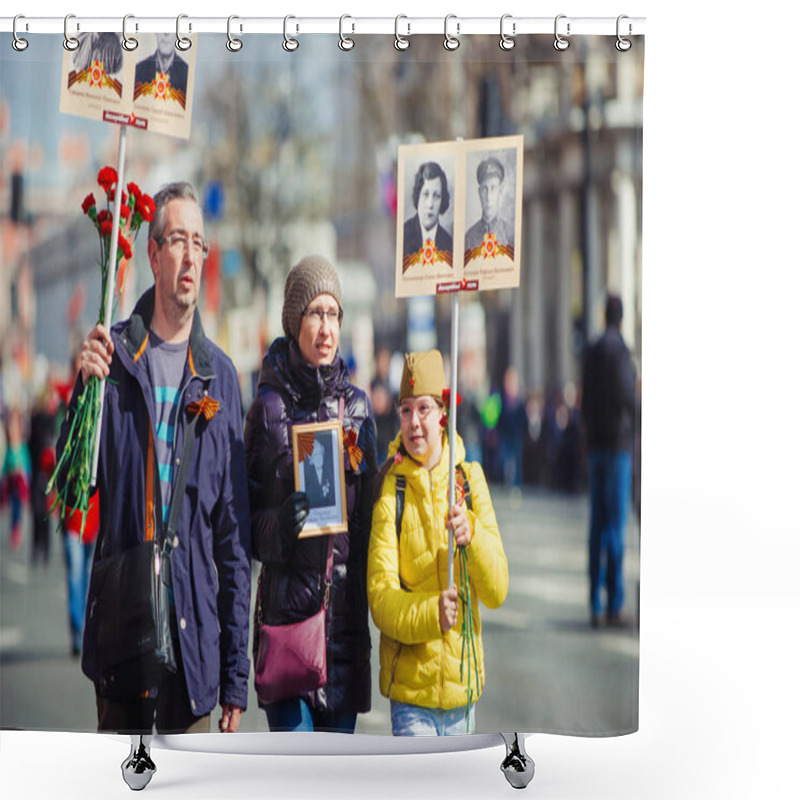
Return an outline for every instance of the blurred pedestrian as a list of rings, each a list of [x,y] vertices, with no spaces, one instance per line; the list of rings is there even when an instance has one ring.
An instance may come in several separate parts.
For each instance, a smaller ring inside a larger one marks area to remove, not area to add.
[[[67,577],[67,605],[71,650],[73,657],[79,657],[82,652],[86,607],[92,564],[99,525],[98,497],[95,493],[90,497],[85,524],[81,512],[76,510],[68,510],[63,523],[63,537]]]
[[[606,621],[613,626],[625,625],[622,610],[625,599],[623,565],[625,542],[625,528],[631,496],[631,464],[634,430],[635,398],[635,372],[630,353],[621,335],[622,303],[619,297],[609,294],[606,305],[606,329],[603,335],[589,347],[584,357],[583,376],[582,415],[586,431],[589,467],[590,498],[589,563],[590,589],[590,619],[593,627],[598,627],[603,609],[602,590],[606,592]]]
[[[497,425],[503,481],[506,488],[520,489],[522,476],[522,454],[528,431],[528,420],[524,401],[521,395],[519,374],[515,367],[509,365],[504,374],[500,414]]]
[[[258,663],[261,624],[281,627],[307,620],[325,607],[326,683],[297,693],[284,681],[286,695],[267,702],[259,700],[272,731],[321,730],[353,734],[358,714],[369,711],[371,700],[370,639],[366,595],[366,561],[371,517],[372,485],[376,470],[374,418],[368,396],[351,382],[348,370],[338,350],[344,302],[339,277],[331,263],[321,256],[307,256],[292,268],[286,279],[282,320],[285,336],[275,339],[264,357],[256,396],[245,421],[245,444],[250,491],[253,556],[262,563],[257,592],[258,599],[254,631],[254,660]],[[338,419],[342,423],[347,450],[344,454],[347,530],[333,535],[298,538],[311,506],[306,492],[295,491],[293,476],[292,425]]]
[[[31,416],[28,443],[31,461],[32,476],[31,483],[31,504],[33,536],[31,558],[33,565],[40,561],[45,566],[49,562],[51,530],[47,485],[55,467],[55,414],[58,397],[49,384],[36,400]]]
[[[10,505],[10,545],[15,552],[21,546],[23,535],[23,511],[29,500],[31,477],[31,462],[28,446],[24,438],[24,428],[22,412],[16,407],[12,407],[8,414],[6,450],[0,475],[0,500]]]
[[[389,444],[396,435],[398,427],[396,414],[392,401],[392,394],[389,382],[391,363],[391,352],[386,348],[381,348],[378,352],[376,359],[376,373],[370,384],[370,391],[377,432],[377,451],[378,463],[382,463],[386,459]]]
[[[474,704],[480,696],[485,680],[479,601],[493,609],[505,602],[508,586],[508,567],[486,480],[479,463],[464,462],[464,446],[459,436],[456,443],[457,503],[449,508],[450,456],[443,401],[445,382],[441,353],[436,350],[407,354],[399,396],[400,433],[391,444],[388,459],[380,471],[370,539],[367,592],[373,620],[380,631],[380,692],[390,700],[393,735],[450,735],[474,731]],[[448,530],[452,529],[456,546],[465,548],[469,558],[467,581],[454,569],[454,584],[448,585]],[[478,663],[470,670],[462,661],[465,646]],[[471,636],[474,649],[465,641]]]

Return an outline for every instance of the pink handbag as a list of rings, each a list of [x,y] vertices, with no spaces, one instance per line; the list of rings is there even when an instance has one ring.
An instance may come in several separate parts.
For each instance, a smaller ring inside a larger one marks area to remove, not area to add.
[[[255,687],[258,698],[265,705],[314,691],[327,683],[325,618],[327,610],[333,563],[333,536],[329,542],[325,581],[325,595],[321,609],[306,620],[284,625],[268,625],[261,623],[260,592],[259,586],[259,645],[255,670]]]

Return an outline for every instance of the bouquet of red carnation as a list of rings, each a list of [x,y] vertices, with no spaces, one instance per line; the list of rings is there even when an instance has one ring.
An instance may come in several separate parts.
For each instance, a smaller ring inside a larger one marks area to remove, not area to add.
[[[82,518],[81,531],[82,536],[90,498],[94,449],[100,409],[102,381],[91,376],[77,401],[64,449],[47,487],[48,494],[60,483],[62,487],[51,509],[58,505],[63,523],[67,516],[78,512]],[[128,265],[133,253],[133,244],[142,223],[152,221],[155,210],[154,200],[148,195],[143,193],[135,183],[129,182],[122,194],[116,255],[116,277],[113,298],[111,319],[103,323],[110,327],[126,282]],[[98,322],[103,322],[109,272],[109,261],[113,228],[113,204],[116,198],[118,178],[116,170],[107,165],[99,171],[97,181],[103,191],[106,206],[98,211],[94,193],[89,194],[83,199],[82,210],[93,223],[99,235],[100,244],[101,286],[101,298]]]

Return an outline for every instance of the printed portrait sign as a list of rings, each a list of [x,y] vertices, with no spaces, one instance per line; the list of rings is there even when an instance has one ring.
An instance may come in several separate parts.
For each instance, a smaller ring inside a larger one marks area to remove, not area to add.
[[[121,35],[106,32],[102,33],[77,33],[79,45],[74,51],[63,51],[60,111],[103,121],[105,113],[128,117],[130,110],[130,98],[132,89],[129,76],[130,56],[123,48]]]
[[[522,191],[522,136],[483,139],[401,146],[398,153],[398,187],[404,201],[398,205],[395,295],[399,298],[464,290],[485,290],[519,286]]]
[[[178,51],[175,46],[175,34],[160,33],[141,36],[133,78],[132,110],[137,118],[147,118],[149,129],[188,139],[190,131],[191,113],[195,72],[195,45],[185,51]]]
[[[301,538],[336,533],[347,530],[347,515],[345,491],[342,425],[337,421],[292,426],[292,436],[295,489],[307,493],[310,505],[310,511],[300,535]]]
[[[182,53],[175,48],[174,34],[139,34],[140,46],[134,51],[125,51],[119,33],[78,33],[79,46],[73,51],[65,51],[63,57],[60,108],[62,112],[188,139],[190,131],[194,77],[195,45]]]
[[[478,280],[481,289],[498,289],[518,286],[520,281],[520,264],[518,244],[521,234],[522,168],[522,137],[512,137],[520,140],[517,146],[496,147],[500,140],[471,141],[465,144],[465,191],[464,278]]]

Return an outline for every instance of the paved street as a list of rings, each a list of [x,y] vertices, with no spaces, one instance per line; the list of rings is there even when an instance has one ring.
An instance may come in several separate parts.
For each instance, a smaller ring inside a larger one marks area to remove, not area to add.
[[[638,670],[638,632],[634,624],[625,630],[591,629],[588,623],[587,535],[588,503],[584,496],[569,497],[525,491],[520,498],[495,487],[492,493],[511,570],[508,601],[496,611],[482,610],[487,666],[487,685],[476,711],[477,732],[515,729],[556,733],[609,733],[632,730],[637,724]],[[80,672],[79,660],[70,657],[66,605],[66,583],[60,534],[53,536],[50,566],[31,568],[28,558],[29,534],[18,553],[11,552],[8,542],[8,512],[0,514],[0,726],[6,728],[85,731],[96,729],[93,686]],[[390,730],[388,701],[378,693],[378,634],[373,628],[373,710],[359,719],[357,732],[386,733]],[[639,528],[632,516],[628,526],[626,558],[626,609],[636,621],[639,569]],[[251,682],[250,710],[244,715],[240,731],[268,731],[265,715],[258,708]],[[211,721],[214,728],[219,715],[216,711]]]

